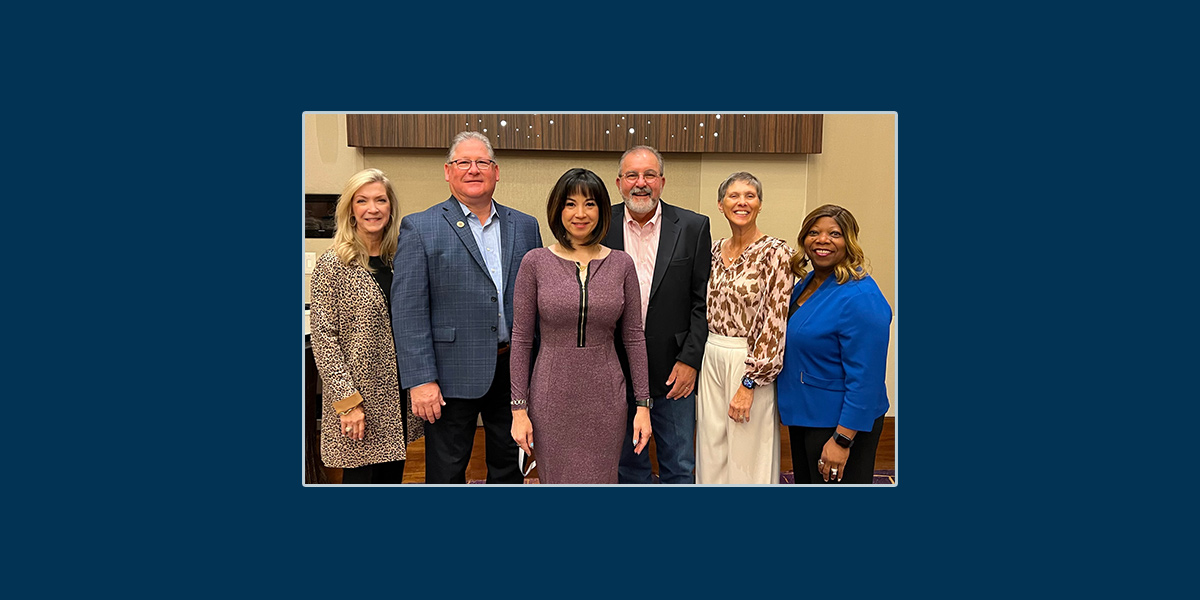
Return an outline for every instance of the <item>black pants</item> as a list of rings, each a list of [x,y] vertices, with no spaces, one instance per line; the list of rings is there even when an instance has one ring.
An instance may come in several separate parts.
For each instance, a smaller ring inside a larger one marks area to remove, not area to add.
[[[788,426],[794,475],[796,484],[812,484],[839,483],[831,478],[829,482],[825,482],[817,467],[824,446],[836,432],[836,427],[824,428],[815,428],[796,426]],[[855,435],[840,483],[847,484],[873,484],[876,451],[882,431],[885,417],[881,415],[874,423],[870,432],[860,432]]]
[[[343,469],[342,484],[401,484],[406,461],[400,460],[363,466],[361,467]]]
[[[485,437],[485,457],[487,468],[486,483],[519,484],[524,483],[517,464],[518,447],[511,435],[512,418],[510,400],[509,354],[505,352],[497,357],[497,365],[492,385],[484,396],[476,399],[444,398],[446,405],[441,407],[441,417],[434,424],[426,423],[424,427],[426,444],[426,484],[466,484],[466,471],[472,452],[478,417],[482,415]]]

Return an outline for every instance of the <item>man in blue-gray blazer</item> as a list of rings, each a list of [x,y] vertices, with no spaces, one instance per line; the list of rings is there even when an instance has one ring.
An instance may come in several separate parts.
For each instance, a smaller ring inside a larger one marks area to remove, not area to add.
[[[492,198],[500,173],[488,138],[476,132],[461,132],[453,140],[444,169],[452,197],[424,211],[406,216],[402,221],[395,258],[392,291],[392,321],[401,386],[410,390],[414,414],[426,421],[426,484],[464,483],[479,416],[483,419],[488,483],[523,483],[517,463],[518,448],[511,435],[510,385],[508,351],[511,334],[513,287],[524,253],[543,246],[536,218],[498,204]]]

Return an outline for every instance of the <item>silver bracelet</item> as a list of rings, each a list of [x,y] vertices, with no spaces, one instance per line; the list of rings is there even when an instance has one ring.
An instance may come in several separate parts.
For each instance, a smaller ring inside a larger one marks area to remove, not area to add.
[[[525,408],[527,403],[526,399],[513,399],[510,404],[512,408]]]

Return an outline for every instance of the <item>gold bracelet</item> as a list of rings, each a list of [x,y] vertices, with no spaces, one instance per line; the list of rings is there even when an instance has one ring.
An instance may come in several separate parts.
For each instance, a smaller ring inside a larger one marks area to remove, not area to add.
[[[357,408],[358,408],[362,405],[355,405],[344,411],[340,412],[337,412],[338,416],[345,416]]]

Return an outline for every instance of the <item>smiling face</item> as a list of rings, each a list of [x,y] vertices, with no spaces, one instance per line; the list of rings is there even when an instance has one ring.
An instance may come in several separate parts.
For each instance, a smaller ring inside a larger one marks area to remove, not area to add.
[[[638,150],[628,154],[622,163],[617,182],[621,195],[628,209],[635,214],[646,214],[654,211],[661,195],[665,182],[658,160],[653,153],[643,150]]]
[[[379,238],[388,223],[392,208],[389,201],[385,185],[380,182],[373,182],[362,186],[354,194],[352,198],[352,213],[355,220],[355,230],[359,236],[366,238]]]
[[[600,218],[600,211],[597,201],[583,192],[576,190],[567,196],[561,216],[562,222],[572,246],[576,248],[586,246],[589,238],[599,222]]]
[[[492,165],[488,171],[481,171],[475,163],[465,170],[460,170],[453,163],[444,165],[446,179],[454,196],[466,205],[481,204],[491,200],[499,178],[499,165]],[[487,147],[481,142],[475,139],[466,139],[457,145],[451,162],[459,160],[490,160]]]
[[[805,234],[803,238],[804,252],[813,265],[814,271],[827,273],[847,258],[846,242],[844,234],[841,228],[833,218],[825,216],[816,220],[813,225]]]
[[[743,181],[732,181],[727,188],[724,195],[717,205],[732,227],[746,227],[755,225],[758,214],[761,209],[761,200],[755,186]]]

